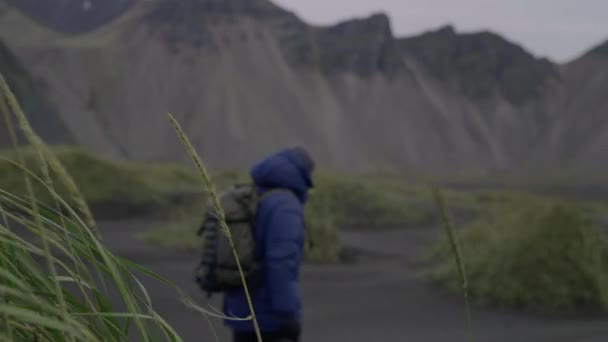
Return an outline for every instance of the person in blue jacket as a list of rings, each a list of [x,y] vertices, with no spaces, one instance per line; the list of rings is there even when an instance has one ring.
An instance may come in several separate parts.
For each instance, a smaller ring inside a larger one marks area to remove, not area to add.
[[[307,201],[309,190],[313,188],[312,175],[315,165],[309,153],[302,147],[284,149],[257,162],[251,169],[250,174],[260,194],[271,190],[282,189],[289,191],[274,191],[260,200],[255,223],[256,255],[262,266],[260,284],[250,290],[254,309],[264,342],[283,341],[299,341],[301,333],[302,307],[299,284],[299,275],[305,237],[304,206]],[[228,317],[244,318],[251,315],[243,289],[226,292],[224,298],[224,314]],[[225,324],[233,330],[234,342],[257,341],[252,321],[227,319]]]

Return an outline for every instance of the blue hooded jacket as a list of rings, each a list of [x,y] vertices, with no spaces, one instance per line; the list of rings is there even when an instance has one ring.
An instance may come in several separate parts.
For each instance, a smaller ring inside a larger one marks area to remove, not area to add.
[[[250,174],[260,193],[277,188],[288,189],[292,191],[274,192],[266,196],[259,204],[255,225],[255,232],[257,248],[256,253],[262,266],[260,286],[250,290],[253,304],[259,326],[264,333],[278,330],[282,320],[288,317],[301,321],[301,301],[298,281],[305,237],[304,215],[303,206],[307,200],[308,190],[313,187],[311,179],[312,167],[307,159],[293,149],[285,149],[256,163],[252,168]],[[224,314],[229,317],[245,318],[251,315],[243,289],[224,293]],[[253,323],[249,320],[226,320],[225,324],[238,332],[253,332]]]

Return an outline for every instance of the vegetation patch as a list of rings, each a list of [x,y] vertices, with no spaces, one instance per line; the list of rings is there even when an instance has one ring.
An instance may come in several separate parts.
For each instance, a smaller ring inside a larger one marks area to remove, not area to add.
[[[53,150],[67,171],[73,178],[87,202],[92,206],[110,202],[163,204],[170,200],[168,194],[183,191],[191,191],[201,189],[200,182],[194,173],[189,168],[175,165],[126,162],[110,160],[96,156],[81,148],[62,146],[57,146]],[[17,152],[23,156],[26,169],[41,177],[38,156],[31,147],[24,147],[17,150],[8,150],[0,152],[0,188],[18,196],[24,196],[26,192],[23,169],[14,164],[19,162]],[[47,202],[51,199],[49,193],[38,182],[35,186],[35,192],[38,199],[43,202]],[[60,195],[69,198],[67,189],[61,187],[61,182],[54,182]],[[51,174],[53,179],[57,179],[58,174]]]
[[[80,217],[75,208],[55,191],[54,184],[72,184],[62,165],[47,150],[46,146],[32,130],[0,73],[0,98],[9,102],[12,110],[21,121],[20,126],[29,142],[40,152],[40,160],[34,150],[18,150],[25,161],[19,165],[29,171],[51,168],[38,179],[6,160],[23,160],[5,151],[0,168],[0,313],[0,341],[121,341],[132,339],[147,341],[157,340],[180,341],[180,337],[154,309],[146,290],[135,273],[142,273],[167,285],[167,289],[175,291],[193,309],[197,309],[192,300],[167,280],[143,268],[113,254],[100,242],[94,222],[90,217]],[[46,209],[42,211],[36,195],[46,193],[60,209],[50,215]],[[85,201],[80,192],[72,188],[61,191],[80,205]],[[16,179],[25,177],[34,184],[34,188],[22,184]],[[3,116],[9,121],[7,111],[2,111]],[[106,178],[112,179],[116,175],[109,173]]]
[[[425,208],[424,203],[430,199],[428,190],[415,185],[408,184],[403,180],[395,178],[376,178],[372,176],[352,176],[328,172],[318,174],[315,180],[316,188],[312,194],[308,205],[310,216],[326,216],[329,212],[333,217],[334,224],[339,227],[366,229],[401,228],[405,226],[419,226],[427,224],[432,219],[434,214]]]
[[[608,310],[608,242],[605,235],[593,224],[587,211],[569,202],[531,197],[524,201],[512,202],[502,207],[494,207],[457,233],[461,246],[470,295],[480,303],[519,308],[540,312],[572,312],[578,309]],[[448,239],[441,239],[433,250],[431,260],[435,262],[429,273],[430,278],[449,291],[461,293],[461,282]]]
[[[337,262],[341,260],[342,253],[338,233],[341,228],[380,229],[426,224],[434,217],[430,211],[421,209],[414,204],[420,200],[419,196],[424,196],[423,192],[401,181],[370,177],[341,175],[328,172],[320,172],[315,179],[316,185],[305,208],[307,226],[306,259],[312,262]],[[194,235],[202,222],[204,205],[201,203],[178,211],[166,228],[145,233],[141,237],[151,243],[166,247],[185,249],[196,249],[200,245]],[[247,179],[235,173],[225,173],[230,176],[217,177],[225,186],[235,181],[243,182]]]
[[[152,308],[152,304],[140,282],[142,278],[141,273],[167,285],[167,291],[173,291],[185,300],[192,301],[170,282],[142,268],[112,254],[97,238],[93,228],[73,214],[59,217],[32,208],[26,203],[16,200],[8,193],[0,191],[0,284],[2,291],[0,309],[1,341],[124,341],[129,339],[178,341],[180,336]],[[26,231],[32,236],[25,240],[20,234]],[[19,215],[8,207],[28,215]]]

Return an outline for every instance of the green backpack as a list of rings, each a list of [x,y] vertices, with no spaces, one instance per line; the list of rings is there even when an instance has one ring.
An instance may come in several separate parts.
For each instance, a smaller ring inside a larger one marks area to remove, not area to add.
[[[212,202],[208,201],[203,222],[198,234],[202,242],[202,257],[195,271],[195,279],[200,288],[210,296],[214,293],[222,292],[242,288],[242,281],[229,239],[222,229],[215,207]],[[235,185],[220,193],[218,199],[224,213],[226,221],[232,237],[232,241],[240,262],[248,287],[255,287],[259,281],[259,266],[255,256],[255,221],[258,204],[264,197],[277,191],[286,191],[281,189],[273,190],[259,197],[253,185]]]

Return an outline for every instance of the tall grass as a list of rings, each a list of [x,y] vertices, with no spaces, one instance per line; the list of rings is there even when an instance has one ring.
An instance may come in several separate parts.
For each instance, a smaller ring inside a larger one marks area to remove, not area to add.
[[[551,314],[569,314],[585,311],[608,312],[608,241],[605,235],[593,221],[591,215],[575,203],[563,200],[525,201],[515,206],[489,213],[467,224],[459,233],[460,240],[467,248],[462,251],[467,268],[470,295],[480,303],[521,309]],[[431,276],[440,285],[450,291],[460,291],[460,275],[451,259],[450,242],[445,239],[435,245],[432,258],[434,264]]]
[[[432,190],[434,200],[438,208],[442,223],[445,229],[452,252],[458,273],[465,302],[465,306],[469,337],[470,341],[473,341],[472,332],[472,322],[468,291],[468,283],[466,270],[459,242],[454,230],[453,224],[449,216],[448,211],[443,194],[438,188],[434,187]]]
[[[41,177],[25,167],[23,158],[17,151],[16,167],[21,169],[26,185],[26,194],[12,194],[0,188],[0,261],[0,313],[3,329],[1,334],[3,340],[74,341],[91,341],[126,340],[133,336],[132,326],[136,327],[135,335],[145,342],[161,336],[171,341],[180,341],[179,335],[154,311],[144,288],[136,277],[134,271],[142,269],[113,255],[100,241],[92,214],[76,185],[58,159],[33,130],[4,77],[0,74],[0,108],[11,141],[16,148],[18,142],[11,114],[15,116],[17,126],[37,154],[37,164],[41,171]],[[69,191],[74,208],[56,192],[54,182],[50,175],[51,170],[59,175],[58,179]],[[55,208],[40,203],[33,190],[33,184],[39,185],[53,197]],[[109,300],[109,291],[113,289],[118,292],[119,303],[126,308],[121,313]],[[170,285],[168,281],[148,272],[152,276]]]
[[[55,172],[60,175],[59,179],[68,190],[78,209],[83,213],[87,224],[94,229],[95,223],[92,213],[80,191],[72,178],[65,169],[57,157],[50,150],[40,137],[34,131],[28,121],[26,116],[19,105],[17,99],[11,91],[3,76],[0,74],[0,93],[5,99],[8,105],[8,109],[13,112],[17,120],[18,125],[24,134],[28,142],[32,145],[39,156],[40,166],[47,181],[51,182],[49,171],[49,166]],[[7,130],[12,131],[12,126],[8,126]],[[11,120],[6,120],[8,124]],[[10,136],[14,136],[13,132]],[[6,116],[9,116],[7,111]]]
[[[114,255],[101,243],[92,214],[76,184],[53,152],[33,130],[1,73],[0,76],[0,110],[13,146],[18,145],[12,114],[26,141],[35,149],[36,165],[42,172],[34,172],[16,147],[16,160],[5,160],[22,172],[26,186],[25,193],[15,194],[0,188],[0,339],[8,341],[113,341],[134,340],[147,341],[156,340],[181,341],[180,337],[153,308],[149,295],[135,273],[141,273],[166,285],[168,290],[174,290],[189,307],[203,314],[222,319],[230,318],[215,314],[196,305],[193,300],[167,280],[129,261]],[[41,203],[34,191],[35,186],[43,189],[54,201]],[[58,180],[71,198],[61,197],[55,185]]]
[[[225,214],[221,206],[217,196],[217,192],[210,176],[200,158],[181,127],[175,118],[170,114],[168,114],[169,119],[174,127],[179,138],[181,139],[201,176],[212,204],[218,217],[222,231],[226,235],[231,247],[241,279],[247,302],[250,309],[251,315],[256,336],[259,342],[262,342],[261,332],[257,321],[252,301],[241,264],[233,241],[231,232],[226,221]]]

